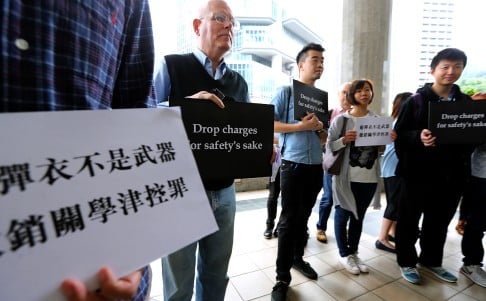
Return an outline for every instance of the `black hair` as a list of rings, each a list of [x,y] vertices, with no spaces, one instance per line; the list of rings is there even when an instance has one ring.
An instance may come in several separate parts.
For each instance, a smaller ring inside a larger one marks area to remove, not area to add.
[[[356,91],[362,89],[367,82],[372,92],[369,104],[372,102],[374,96],[373,85],[372,81],[368,79],[359,79],[357,80],[353,80],[347,94],[347,98],[348,102],[352,105],[357,105],[360,103],[355,99],[354,95]]]
[[[403,93],[398,93],[395,97],[393,103],[391,116],[395,119],[398,117],[399,109],[402,103],[411,96],[414,95],[410,92],[401,92]]]
[[[445,60],[456,61],[461,60],[463,63],[463,67],[465,67],[467,63],[467,58],[466,54],[462,51],[456,48],[445,48],[437,53],[433,58],[431,62],[430,66],[432,70],[436,68],[440,61]]]
[[[320,44],[314,43],[309,43],[302,48],[297,55],[296,59],[296,63],[299,64],[299,62],[303,60],[307,56],[307,52],[310,50],[316,50],[314,51],[324,52],[325,50]]]

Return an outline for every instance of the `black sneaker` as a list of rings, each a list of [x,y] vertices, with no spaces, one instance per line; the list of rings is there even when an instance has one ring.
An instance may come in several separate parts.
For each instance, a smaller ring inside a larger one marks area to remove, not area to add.
[[[273,287],[271,295],[271,301],[284,301],[286,300],[286,296],[288,289],[288,284],[282,281],[278,281],[274,287]]]
[[[266,230],[264,232],[263,236],[267,239],[271,239],[272,237],[273,227],[271,227],[267,226]]]
[[[273,221],[267,219],[266,224],[266,230],[264,232],[263,236],[267,239],[271,239],[272,237],[272,235],[273,229],[275,225]]]
[[[273,233],[273,236],[276,238],[278,238],[278,228],[276,228]]]
[[[303,260],[295,260],[292,267],[301,273],[305,276],[311,279],[316,280],[318,277],[317,273],[315,271],[310,265],[309,263]]]

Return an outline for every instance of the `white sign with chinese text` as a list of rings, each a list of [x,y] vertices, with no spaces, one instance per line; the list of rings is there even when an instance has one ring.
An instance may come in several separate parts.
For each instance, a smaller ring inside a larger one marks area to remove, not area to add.
[[[355,122],[355,129],[357,132],[357,138],[355,142],[355,146],[370,146],[385,145],[391,143],[390,133],[393,128],[392,124],[393,122],[393,117],[388,117],[375,116],[373,117],[364,117],[354,118]]]
[[[95,276],[99,268],[106,265],[112,268],[118,276],[122,276],[209,234],[218,230],[186,136],[179,107],[160,109],[121,109],[117,110],[10,113],[0,114],[0,200],[0,300],[49,301],[65,300],[58,288],[63,280],[71,276],[85,281],[90,288],[97,288]]]

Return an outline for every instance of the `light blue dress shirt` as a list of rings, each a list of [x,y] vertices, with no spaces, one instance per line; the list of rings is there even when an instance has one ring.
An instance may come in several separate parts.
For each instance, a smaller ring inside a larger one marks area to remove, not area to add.
[[[398,162],[398,158],[395,151],[394,143],[393,142],[386,145],[382,160],[381,171],[381,175],[384,179],[385,178],[396,176],[395,172]],[[394,120],[393,125],[394,126],[395,125],[395,121]]]
[[[160,63],[158,70],[155,74],[154,79],[154,84],[157,102],[159,107],[162,106],[167,106],[168,97],[170,94],[171,85],[170,78],[165,58],[163,58]],[[199,49],[195,49],[193,53],[196,57],[199,62],[203,65],[208,74],[216,80],[220,80],[226,71],[227,66],[224,60],[219,64],[214,75],[213,76],[212,65],[210,59]]]
[[[280,147],[282,148],[284,143],[284,151],[282,155],[282,159],[303,164],[322,164],[322,150],[321,141],[318,135],[315,131],[298,131],[300,132],[280,133],[279,140]],[[289,86],[285,86],[278,89],[276,94],[270,103],[274,105],[274,120],[285,123],[297,123],[300,121],[294,119],[294,106],[293,91],[289,96]],[[287,103],[289,104],[288,115],[288,121],[287,118]]]

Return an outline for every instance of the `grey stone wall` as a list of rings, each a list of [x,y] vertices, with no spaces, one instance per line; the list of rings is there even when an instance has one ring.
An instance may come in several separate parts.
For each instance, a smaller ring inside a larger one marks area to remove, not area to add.
[[[268,188],[268,184],[269,178],[267,177],[259,177],[261,178],[256,178],[236,179],[235,182],[235,186],[236,192],[241,192],[259,190],[267,189]]]

